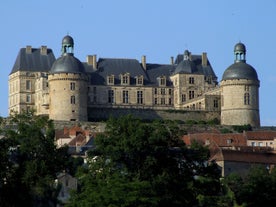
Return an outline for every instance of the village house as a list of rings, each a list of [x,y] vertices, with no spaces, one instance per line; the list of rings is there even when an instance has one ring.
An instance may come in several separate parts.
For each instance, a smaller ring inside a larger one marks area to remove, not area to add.
[[[228,133],[224,134],[217,132],[212,132],[188,134],[183,136],[183,140],[188,147],[195,141],[206,146],[210,149],[210,161],[215,161],[219,165],[221,169],[221,173],[222,177],[226,176],[233,172],[237,173],[241,175],[246,175],[251,167],[258,165],[265,167],[269,171],[275,167],[276,161],[276,149],[275,147],[276,131],[245,131],[242,133]]]

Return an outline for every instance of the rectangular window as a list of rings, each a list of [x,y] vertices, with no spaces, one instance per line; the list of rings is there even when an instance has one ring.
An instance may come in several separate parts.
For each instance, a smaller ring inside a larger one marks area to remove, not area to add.
[[[171,95],[172,95],[172,89],[168,89],[168,94]]]
[[[29,94],[27,94],[26,98],[26,102],[29,103],[31,103],[31,95]]]
[[[158,105],[156,104],[158,104],[158,99],[156,98],[154,98],[154,104]]]
[[[71,96],[70,104],[71,102],[71,104],[75,104],[75,96]]]
[[[121,84],[124,85],[128,85],[130,83],[129,80],[130,76],[129,78],[129,74],[125,74],[121,75]]]
[[[161,95],[165,95],[165,88],[161,88]]]
[[[194,77],[189,77],[189,84],[194,84]]]
[[[182,94],[181,99],[182,99],[182,103],[186,102],[186,94]]]
[[[137,103],[139,104],[143,104],[143,91],[137,91]]]
[[[214,108],[218,108],[218,100],[216,98],[214,101]]]
[[[250,97],[249,93],[245,93],[244,96],[244,105],[250,105]]]
[[[158,89],[156,88],[154,88],[154,94],[157,95],[158,93]]]
[[[26,80],[26,90],[31,90],[31,81],[30,80]]]
[[[166,86],[166,77],[160,77],[159,80],[159,85],[162,86]]]
[[[114,103],[114,90],[108,90],[108,103]]]
[[[125,103],[125,104],[129,102],[129,98],[128,91],[124,90],[123,93],[123,103]]]
[[[194,97],[194,91],[189,91],[189,99],[193,99]]]
[[[111,75],[107,77],[107,81],[108,85],[114,85],[114,75]]]
[[[143,85],[143,76],[140,76],[136,78],[136,84],[139,85]]]
[[[76,87],[74,82],[71,82],[70,85],[70,90],[75,90],[75,86]]]
[[[168,100],[168,104],[171,105],[172,105],[172,99],[170,97]]]
[[[161,98],[161,105],[165,105],[165,98]]]

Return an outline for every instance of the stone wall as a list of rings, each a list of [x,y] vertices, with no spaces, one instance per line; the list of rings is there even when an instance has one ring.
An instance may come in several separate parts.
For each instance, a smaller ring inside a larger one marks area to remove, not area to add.
[[[157,119],[168,120],[176,120],[185,121],[189,120],[202,121],[206,121],[211,120],[216,118],[216,119],[220,120],[220,112],[218,111],[211,112],[201,111],[196,111],[174,110],[164,110],[142,109],[132,109],[128,108],[124,109],[116,108],[89,108],[88,111],[88,120],[91,121],[107,120],[110,116],[116,118],[124,115],[131,114],[135,117],[140,118],[144,120],[153,120]]]

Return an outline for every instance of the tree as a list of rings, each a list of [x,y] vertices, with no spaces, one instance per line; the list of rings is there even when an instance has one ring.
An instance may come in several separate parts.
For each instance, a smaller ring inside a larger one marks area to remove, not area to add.
[[[199,189],[208,181],[203,178],[211,177],[208,183],[219,183],[219,177],[215,164],[207,165],[208,155],[208,151],[202,148],[192,149],[188,149],[180,138],[182,133],[178,126],[173,122],[162,123],[157,121],[150,124],[141,121],[130,116],[126,116],[118,119],[111,119],[107,121],[106,133],[96,137],[95,142],[96,146],[94,150],[90,151],[87,168],[83,168],[79,176],[81,184],[80,189],[74,193],[68,206],[140,206],[176,207],[181,206],[192,206],[198,203],[197,197]],[[219,188],[215,187],[212,191],[211,195],[218,194]],[[210,194],[208,190],[200,192],[201,195]],[[201,185],[197,179],[202,177]]]
[[[234,194],[234,198],[237,204],[249,207],[266,206],[274,206],[276,201],[275,194],[276,196],[276,171],[274,168],[271,173],[263,166],[256,166],[251,168],[247,176],[242,177],[236,174],[232,174],[225,178],[225,183]]]
[[[55,206],[57,199],[56,199],[59,189],[54,183],[57,173],[67,168],[64,164],[69,157],[66,151],[62,148],[57,149],[54,140],[54,127],[52,121],[44,116],[35,116],[33,111],[31,112],[26,112],[21,114],[15,113],[11,115],[6,123],[2,123],[2,127],[1,131],[4,137],[4,138],[0,140],[0,150],[1,158],[0,167],[1,171],[0,176],[0,206]]]

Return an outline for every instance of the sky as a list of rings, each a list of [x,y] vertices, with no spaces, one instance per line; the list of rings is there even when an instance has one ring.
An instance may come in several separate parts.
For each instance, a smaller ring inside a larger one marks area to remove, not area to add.
[[[115,0],[24,0],[10,0],[0,2],[0,35],[1,39],[0,60],[0,117],[8,117],[8,78],[20,49],[30,44],[34,49],[44,45],[53,50],[57,59],[61,54],[61,39],[68,34],[74,38],[74,54],[80,61],[85,62],[87,55],[96,55],[103,58],[133,58],[140,61],[142,56],[146,55],[148,63],[154,63],[169,64],[171,55],[175,57],[187,49],[193,54],[200,54],[206,52],[209,60],[220,82],[224,71],[234,62],[234,47],[236,43],[241,42],[246,45],[247,52],[246,57],[248,63],[256,69],[260,83],[260,117],[262,126],[276,126],[276,0],[270,0],[230,0]]]

